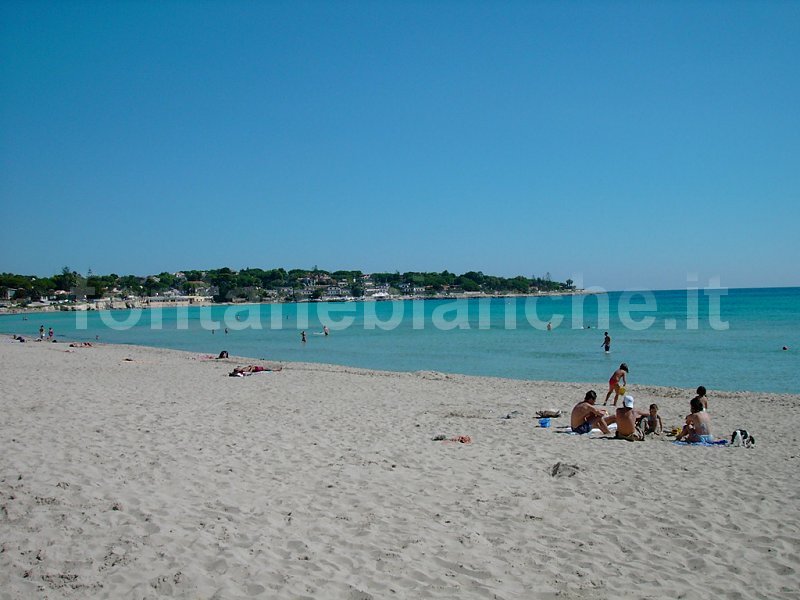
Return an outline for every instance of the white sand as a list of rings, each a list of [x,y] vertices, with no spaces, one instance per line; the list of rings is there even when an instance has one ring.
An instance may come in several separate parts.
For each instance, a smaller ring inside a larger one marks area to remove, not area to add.
[[[588,388],[586,384],[543,383],[434,374],[394,374],[320,365],[288,364],[283,371],[230,379],[225,373],[245,360],[206,361],[192,354],[141,348],[102,346],[66,352],[66,344],[0,342],[0,598],[449,598],[800,598],[800,447],[800,396],[709,392],[716,434],[725,435],[742,426],[758,438],[755,449],[679,447],[664,439],[635,443],[559,433],[567,418],[554,419],[551,429],[538,428],[533,412],[547,408],[569,410]],[[691,390],[631,386],[639,409],[657,401],[666,426],[678,425],[687,411]],[[438,434],[471,436],[472,444],[431,441]],[[554,464],[576,465],[574,476],[552,476]],[[524,414],[512,419],[498,418],[516,409]]]

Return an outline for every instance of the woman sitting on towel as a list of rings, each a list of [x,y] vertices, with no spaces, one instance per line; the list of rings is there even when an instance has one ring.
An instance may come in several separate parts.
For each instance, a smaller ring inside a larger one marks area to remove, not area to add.
[[[711,431],[710,423],[711,419],[709,413],[703,411],[704,407],[702,401],[699,397],[695,397],[690,401],[691,413],[686,418],[686,423],[678,436],[675,437],[678,442],[685,437],[685,441],[692,443],[706,442],[707,443],[714,441]]]

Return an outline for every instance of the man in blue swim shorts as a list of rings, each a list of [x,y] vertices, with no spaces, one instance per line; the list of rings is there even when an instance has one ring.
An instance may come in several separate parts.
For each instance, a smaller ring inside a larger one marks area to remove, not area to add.
[[[586,421],[577,427],[573,427],[572,430],[574,433],[581,434],[585,434],[590,433],[592,429],[592,425],[590,421]]]
[[[594,407],[597,397],[595,390],[589,390],[586,394],[584,400],[578,403],[573,409],[571,415],[571,425],[573,433],[584,434],[589,433],[595,427],[599,428],[604,434],[609,434],[608,425],[615,422],[615,417],[607,415],[605,410]]]

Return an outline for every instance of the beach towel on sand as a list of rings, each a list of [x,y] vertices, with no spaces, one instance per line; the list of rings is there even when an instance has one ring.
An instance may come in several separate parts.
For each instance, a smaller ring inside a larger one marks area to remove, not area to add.
[[[573,431],[570,426],[564,426],[562,433],[566,433],[570,435],[582,435]],[[616,423],[611,423],[608,427],[611,432],[615,431],[617,426]],[[598,428],[593,428],[590,433],[591,434],[597,433],[602,434],[604,433]]]
[[[717,440],[712,442],[695,442],[677,441],[673,441],[673,444],[677,445],[686,446],[707,446],[711,447],[728,446],[728,440]]]

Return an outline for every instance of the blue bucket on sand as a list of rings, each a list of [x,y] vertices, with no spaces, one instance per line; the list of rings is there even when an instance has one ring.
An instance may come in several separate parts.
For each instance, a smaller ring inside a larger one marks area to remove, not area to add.
[[[550,427],[550,419],[549,417],[539,418],[539,426],[543,428],[547,428]]]

